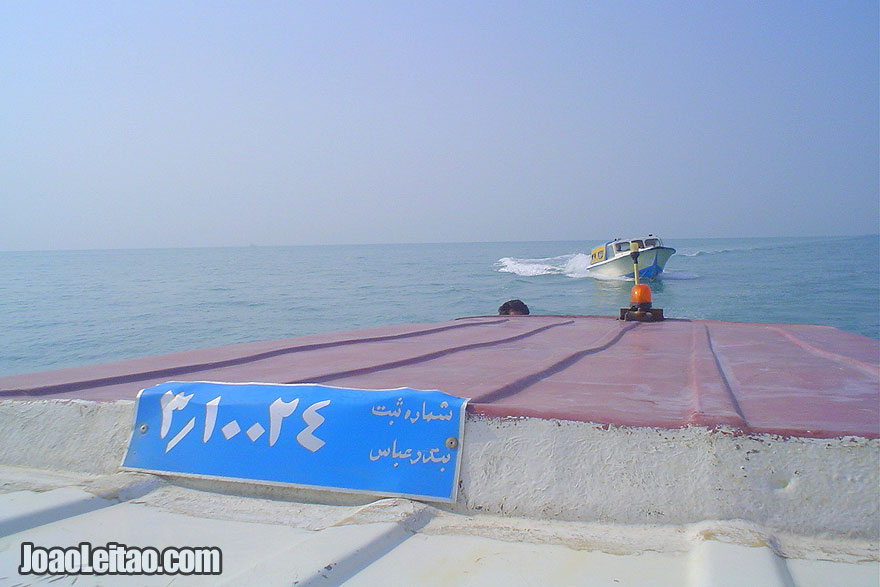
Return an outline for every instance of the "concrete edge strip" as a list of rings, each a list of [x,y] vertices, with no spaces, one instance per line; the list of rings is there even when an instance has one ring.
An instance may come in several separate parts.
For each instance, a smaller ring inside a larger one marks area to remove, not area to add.
[[[698,427],[679,429],[633,428],[606,429],[597,424],[540,419],[486,419],[468,417],[459,502],[450,510],[577,521],[606,520],[622,523],[662,522],[676,524],[712,519],[742,518],[778,531],[809,535],[819,532],[876,540],[877,493],[879,441],[859,438],[825,439],[734,436]],[[133,402],[88,402],[81,400],[51,400],[35,402],[0,401],[0,425],[9,432],[0,452],[0,461],[7,465],[106,474],[115,471],[130,431]],[[100,497],[127,499],[112,486],[89,485],[83,488]],[[33,425],[45,419],[64,425],[45,428]],[[302,494],[292,491],[270,495],[295,499]],[[75,445],[67,440],[74,437],[82,440]],[[319,499],[326,500],[331,492],[324,492]],[[634,473],[642,482],[632,483]]]

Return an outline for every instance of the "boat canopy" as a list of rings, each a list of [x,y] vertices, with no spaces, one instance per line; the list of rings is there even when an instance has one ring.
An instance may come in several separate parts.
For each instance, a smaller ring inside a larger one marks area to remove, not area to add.
[[[616,239],[613,242],[613,248],[615,253],[630,252],[630,247],[632,242],[636,243],[640,250],[663,246],[661,241],[659,238],[649,234],[648,237],[637,239]]]
[[[663,246],[661,239],[651,234],[646,237],[631,239],[621,239],[617,238],[591,250],[591,263],[597,263],[616,256],[622,253],[629,253],[631,249],[631,243],[636,242],[640,250],[650,249]]]

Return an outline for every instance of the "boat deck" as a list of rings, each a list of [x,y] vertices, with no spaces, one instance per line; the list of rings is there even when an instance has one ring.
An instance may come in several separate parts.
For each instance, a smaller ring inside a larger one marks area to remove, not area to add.
[[[135,398],[138,390],[170,380],[240,382],[313,383],[369,389],[409,388],[438,390],[471,399],[470,412],[490,417],[533,417],[625,426],[676,428],[688,426],[729,427],[745,432],[820,438],[847,436],[880,437],[878,398],[880,341],[822,326],[773,325],[674,320],[657,323],[628,323],[605,317],[575,316],[511,316],[467,318],[443,323],[394,326],[200,350],[93,366],[0,378],[0,399],[80,399],[106,401]]]
[[[53,584],[231,584],[367,585],[382,584],[649,584],[876,585],[880,550],[880,342],[829,327],[670,320],[660,323],[631,323],[591,316],[484,316],[431,324],[403,325],[246,344],[39,373],[0,377],[0,585],[50,579],[17,575],[21,543],[43,546],[120,543],[142,547],[209,545],[223,549],[222,576],[52,577]],[[134,400],[139,390],[170,380],[323,384],[366,389],[436,389],[468,399],[457,503],[434,506],[406,499],[118,471],[132,429]]]

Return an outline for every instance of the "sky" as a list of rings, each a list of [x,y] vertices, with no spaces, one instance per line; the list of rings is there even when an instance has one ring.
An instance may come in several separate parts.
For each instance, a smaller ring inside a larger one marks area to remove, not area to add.
[[[878,2],[691,2],[569,1],[159,2],[152,1],[86,2],[4,0],[0,5],[0,250],[14,250],[475,241],[601,240],[620,234],[655,233],[667,238],[856,235],[880,232],[880,127]]]

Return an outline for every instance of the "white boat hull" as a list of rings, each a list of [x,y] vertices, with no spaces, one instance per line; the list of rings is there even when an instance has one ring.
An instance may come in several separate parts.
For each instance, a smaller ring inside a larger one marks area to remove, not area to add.
[[[639,252],[638,262],[640,279],[650,280],[655,279],[663,272],[666,264],[671,256],[675,253],[675,249],[670,247],[656,247]],[[612,259],[593,264],[588,268],[591,274],[605,277],[624,278],[634,278],[633,262],[630,254],[626,253]]]

